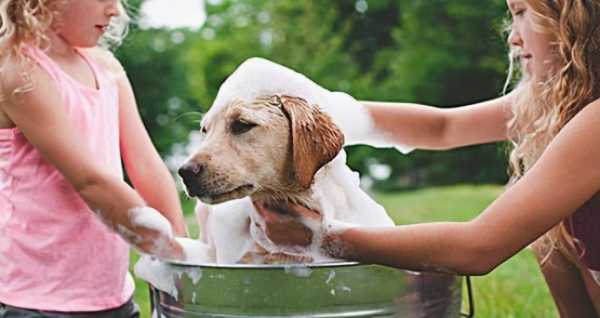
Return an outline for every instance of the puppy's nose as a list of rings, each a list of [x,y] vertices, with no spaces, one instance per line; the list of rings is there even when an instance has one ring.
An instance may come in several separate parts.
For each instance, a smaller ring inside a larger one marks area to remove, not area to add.
[[[204,170],[204,165],[193,162],[188,162],[181,166],[178,170],[178,174],[182,177],[184,181],[189,181],[194,179],[198,177]]]

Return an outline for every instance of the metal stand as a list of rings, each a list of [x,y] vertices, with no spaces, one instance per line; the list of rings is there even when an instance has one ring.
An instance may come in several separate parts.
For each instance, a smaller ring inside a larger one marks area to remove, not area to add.
[[[150,284],[148,284],[149,290],[150,306],[150,310],[156,312],[156,317],[158,318],[162,318],[163,316],[161,311],[160,304],[159,293],[155,292],[154,291]],[[151,314],[153,314],[152,311]]]
[[[472,287],[471,283],[470,276],[465,276],[466,280],[467,289],[468,303],[469,307],[467,313],[461,313],[461,317],[466,317],[471,318],[475,316],[475,309],[474,305]]]

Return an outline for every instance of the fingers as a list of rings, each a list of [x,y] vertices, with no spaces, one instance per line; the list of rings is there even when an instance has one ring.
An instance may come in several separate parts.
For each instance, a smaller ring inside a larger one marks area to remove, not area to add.
[[[158,258],[170,260],[185,260],[185,253],[183,247],[175,240],[173,236],[165,236],[162,232],[150,229],[138,229],[139,238],[136,242],[131,242],[133,246],[141,252],[147,254],[157,256]]]
[[[186,260],[184,249],[178,242],[173,239],[156,239],[158,240],[138,244],[136,247],[139,251],[146,254],[155,256],[161,259],[170,260]]]
[[[279,245],[288,245],[307,246],[312,243],[313,234],[312,231],[303,224],[294,220],[284,220],[268,223],[267,222],[265,233],[272,242]]]
[[[264,220],[267,223],[276,221],[282,217],[286,215],[289,215],[288,211],[281,211],[281,209],[276,210],[272,207],[265,204],[261,202],[255,202],[254,205],[258,213]]]
[[[182,226],[182,227],[177,229],[173,229],[173,235],[177,236],[178,237],[190,237],[190,233],[187,227],[188,226]]]
[[[171,239],[169,243],[170,248],[168,250],[168,254],[164,255],[167,259],[178,260],[185,260],[186,258],[185,252],[181,244],[176,241],[177,240]]]
[[[144,253],[156,256],[163,259],[185,259],[185,254],[182,246],[174,240],[173,229],[170,223],[161,213],[150,207],[145,206],[129,209],[128,214],[130,225],[123,225],[117,226],[118,232],[132,245]],[[183,236],[187,236],[187,228],[183,225],[178,234]],[[131,228],[126,227],[131,225]]]
[[[318,211],[310,209],[304,206],[298,204],[288,203],[272,204],[268,204],[264,202],[254,201],[253,203],[258,213],[267,221],[279,218],[283,216],[289,216],[299,218],[303,218],[317,220],[322,220],[322,214]]]
[[[322,214],[318,211],[310,209],[300,205],[295,205],[293,209],[292,210],[295,214],[296,215],[303,218],[317,220],[322,220]]]
[[[310,256],[294,255],[290,255],[283,253],[269,253],[264,256],[264,262],[268,264],[289,264],[306,263],[310,263],[314,260]]]
[[[174,230],[174,235],[178,237],[182,237],[187,238],[189,237],[189,231],[187,225],[183,225],[175,229]]]
[[[265,233],[272,242],[279,245],[307,246],[311,244],[313,239],[313,231],[303,223],[303,219],[313,219],[321,220],[321,216],[318,212],[296,204],[287,203],[269,204],[262,202],[253,202],[256,209],[263,219],[265,223]]]

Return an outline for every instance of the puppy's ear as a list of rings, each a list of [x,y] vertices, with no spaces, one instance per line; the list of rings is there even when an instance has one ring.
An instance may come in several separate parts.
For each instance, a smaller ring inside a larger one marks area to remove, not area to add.
[[[293,170],[296,182],[304,188],[308,188],[312,183],[315,173],[324,165],[333,159],[339,153],[344,143],[344,136],[340,129],[335,125],[330,117],[324,113],[315,105],[309,105],[305,99],[297,97],[283,95],[279,97],[283,111],[289,120],[291,129],[291,138],[293,162]]]

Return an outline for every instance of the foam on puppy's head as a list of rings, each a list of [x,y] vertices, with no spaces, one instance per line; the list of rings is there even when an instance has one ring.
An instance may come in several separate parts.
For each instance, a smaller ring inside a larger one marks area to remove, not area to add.
[[[329,91],[318,85],[305,76],[293,70],[281,65],[262,58],[254,58],[246,59],[225,81],[221,86],[219,90],[216,98],[210,110],[204,117],[203,121],[208,121],[216,114],[221,111],[230,103],[235,100],[240,100],[247,103],[260,96],[273,95],[288,95],[301,97],[311,104],[322,105],[327,102]]]

